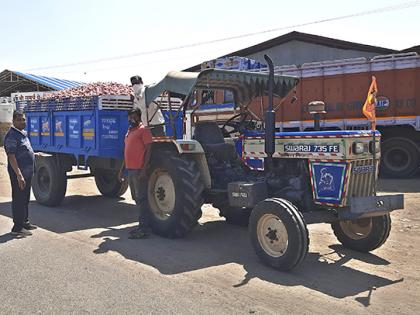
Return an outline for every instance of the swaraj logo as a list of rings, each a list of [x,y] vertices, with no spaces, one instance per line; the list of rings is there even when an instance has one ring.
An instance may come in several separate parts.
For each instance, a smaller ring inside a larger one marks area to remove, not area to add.
[[[345,203],[344,197],[345,179],[349,164],[346,162],[331,162],[310,161],[311,179],[314,199],[315,203],[327,203],[341,206]]]
[[[376,99],[375,109],[379,111],[384,111],[389,107],[390,103],[389,99],[387,97],[383,96],[378,96]]]
[[[334,191],[334,179],[333,175],[328,172],[327,168],[322,168],[320,171],[321,174],[319,183],[318,184],[319,190],[320,192],[325,191]]]
[[[285,144],[284,147],[284,152],[287,153],[337,153],[335,154],[340,153],[340,148],[339,144],[328,145],[312,144]]]

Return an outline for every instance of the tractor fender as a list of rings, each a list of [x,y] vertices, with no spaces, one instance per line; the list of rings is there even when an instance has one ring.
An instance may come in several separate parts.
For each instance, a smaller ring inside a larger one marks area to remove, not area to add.
[[[204,150],[199,142],[195,140],[184,140],[178,139],[176,140],[172,139],[164,142],[166,143],[154,141],[154,150],[164,150],[170,148],[177,151],[181,155],[187,155],[191,158],[195,160],[198,166],[200,173],[201,180],[204,185],[205,189],[211,189],[211,177]]]

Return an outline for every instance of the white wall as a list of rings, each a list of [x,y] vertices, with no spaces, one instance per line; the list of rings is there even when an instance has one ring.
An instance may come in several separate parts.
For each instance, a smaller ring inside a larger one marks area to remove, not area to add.
[[[12,119],[13,112],[14,108],[14,103],[12,103],[10,98],[0,98],[0,123],[11,123]]]

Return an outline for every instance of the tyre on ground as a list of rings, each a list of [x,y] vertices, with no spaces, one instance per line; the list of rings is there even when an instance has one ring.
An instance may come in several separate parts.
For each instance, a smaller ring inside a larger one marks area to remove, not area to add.
[[[308,251],[309,241],[308,231],[302,215],[296,207],[290,202],[284,199],[278,198],[270,198],[258,203],[252,211],[249,222],[249,233],[251,242],[258,257],[266,264],[278,270],[287,271],[297,267],[304,259]]]
[[[393,137],[383,141],[381,148],[381,174],[387,177],[401,178],[405,178],[414,176],[419,168],[420,160],[420,153],[415,143],[409,139],[401,137]]]
[[[361,252],[369,252],[383,245],[389,236],[391,228],[391,219],[389,214],[378,216],[368,218],[364,218],[356,220],[343,220],[332,223],[332,228],[335,235],[338,240],[344,247]]]
[[[48,206],[55,206],[59,205],[65,196],[67,185],[67,181],[66,172],[60,166],[58,159],[54,156],[37,156],[35,163],[35,170],[32,182],[33,193],[36,199],[40,204]]]
[[[183,237],[194,228],[202,214],[201,207],[203,204],[203,194],[204,186],[200,178],[200,173],[195,161],[185,156],[180,156],[178,153],[169,151],[155,151],[152,157],[151,164],[148,173],[148,206],[150,221],[152,229],[155,233],[168,238],[178,238]]]
[[[118,197],[122,195],[127,191],[128,187],[128,182],[126,181],[120,182],[118,179],[118,172],[109,170],[101,169],[96,169],[94,173],[95,182],[98,189],[102,195],[109,197]]]

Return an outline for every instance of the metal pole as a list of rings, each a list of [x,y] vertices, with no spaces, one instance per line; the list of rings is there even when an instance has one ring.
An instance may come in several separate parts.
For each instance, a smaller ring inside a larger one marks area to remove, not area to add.
[[[267,156],[266,160],[266,164],[268,170],[272,169],[272,157],[275,150],[275,112],[273,109],[273,95],[274,73],[274,68],[272,60],[268,55],[263,55],[268,64],[269,69],[268,90],[268,108],[266,113],[265,122],[265,152]]]
[[[373,134],[373,147],[372,145],[373,151],[373,158],[374,176],[374,185],[373,190],[374,196],[376,196],[377,190],[376,184],[377,184],[376,176],[377,172],[376,167],[377,162],[376,161],[376,130],[372,130]]]
[[[174,138],[177,139],[176,127],[175,124],[172,112],[171,96],[169,91],[167,91],[168,96],[168,100],[169,114],[170,124],[172,128]]]
[[[316,131],[320,131],[320,115],[319,113],[315,113],[314,116],[314,130]]]

